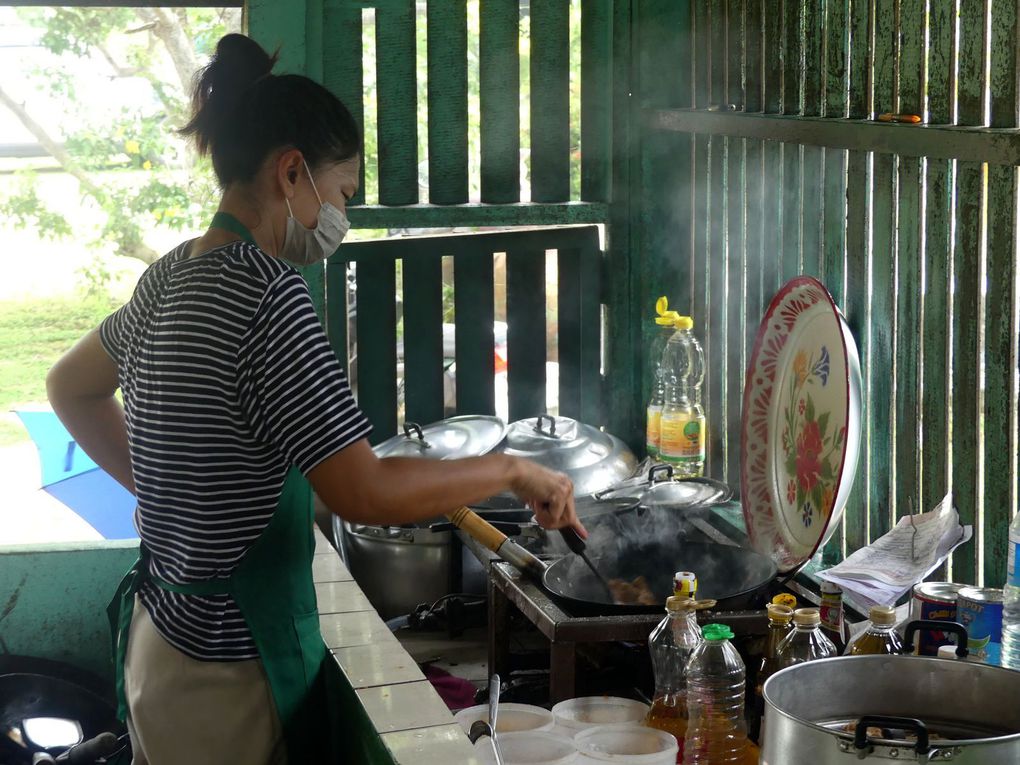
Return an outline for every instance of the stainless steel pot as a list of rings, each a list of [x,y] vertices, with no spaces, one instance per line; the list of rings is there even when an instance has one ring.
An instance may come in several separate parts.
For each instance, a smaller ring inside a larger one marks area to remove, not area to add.
[[[966,661],[914,656],[855,656],[819,660],[790,667],[771,676],[764,685],[765,717],[761,765],[821,765],[866,762],[951,762],[960,765],[1016,765],[1020,760],[1020,672]],[[867,736],[869,727],[883,729],[883,738]],[[909,731],[907,740],[892,736],[894,731]],[[856,735],[846,731],[850,725],[856,725]]]
[[[459,545],[453,545],[452,531],[433,532],[427,523],[414,526],[383,526],[354,524],[334,518],[334,535],[349,570],[369,600],[384,619],[409,613],[420,603],[430,603],[451,592],[481,593],[485,591],[485,572],[474,558]],[[450,418],[423,426],[410,422],[404,424],[402,432],[373,448],[378,457],[415,457],[440,460],[477,456],[488,453],[506,434],[506,424],[496,416],[470,415]]]

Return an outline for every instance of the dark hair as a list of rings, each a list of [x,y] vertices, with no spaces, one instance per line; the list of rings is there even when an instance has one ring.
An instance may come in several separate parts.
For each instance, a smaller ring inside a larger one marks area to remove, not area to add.
[[[304,76],[291,74],[273,75],[272,71],[277,55],[270,56],[258,43],[243,35],[229,34],[219,40],[213,60],[197,74],[193,98],[193,116],[181,133],[195,138],[200,154],[209,153],[219,182],[224,188],[235,182],[248,182],[254,178],[269,152],[282,147],[293,147],[301,151],[310,168],[316,169],[326,162],[339,162],[355,156],[361,148],[360,132],[352,115],[339,99],[323,86]]]

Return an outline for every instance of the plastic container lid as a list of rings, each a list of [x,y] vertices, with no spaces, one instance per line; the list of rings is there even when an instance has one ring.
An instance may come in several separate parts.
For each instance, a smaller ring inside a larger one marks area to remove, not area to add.
[[[580,762],[613,763],[631,765],[670,765],[676,761],[678,750],[677,740],[672,734],[656,729],[639,726],[608,725],[594,727],[577,733],[574,738],[574,742],[581,755]]]
[[[959,658],[956,653],[957,646],[954,644],[947,644],[938,647],[937,656],[938,658],[955,660]]]
[[[895,607],[875,605],[870,607],[869,614],[869,619],[874,625],[887,626],[893,625],[897,622]]]
[[[525,731],[502,734],[498,734],[498,741],[505,765],[569,765],[576,762],[578,758],[577,748],[570,737],[553,733],[536,731]],[[496,763],[491,744],[487,736],[476,741],[475,748],[480,759],[486,763]]]
[[[788,606],[777,603],[769,603],[766,608],[769,619],[780,622],[784,624],[789,624],[793,618],[793,609]]]
[[[688,316],[678,316],[674,324],[677,329],[686,330],[693,329],[694,325],[693,317]]]
[[[794,611],[793,620],[794,624],[804,626],[812,626],[821,624],[819,609],[815,608],[801,608]]]
[[[789,593],[779,593],[772,599],[772,603],[786,606],[793,610],[797,608],[797,601],[795,596]]]
[[[631,699],[608,696],[591,696],[566,700],[555,705],[552,710],[557,726],[572,733],[596,726],[619,724],[639,725],[643,723],[649,709],[648,705]]]
[[[702,629],[702,635],[706,641],[717,641],[727,639],[731,639],[735,636],[731,629],[728,625],[718,624],[707,624]]]
[[[507,703],[500,703],[498,708],[497,727],[497,734],[537,731],[552,731],[555,721],[552,713],[544,708],[527,704]],[[489,709],[487,703],[463,709],[453,716],[467,734],[473,723],[479,720],[488,720]]]

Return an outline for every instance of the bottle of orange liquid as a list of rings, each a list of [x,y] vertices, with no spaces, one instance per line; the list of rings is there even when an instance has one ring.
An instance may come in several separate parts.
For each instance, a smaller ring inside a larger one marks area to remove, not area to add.
[[[676,737],[680,748],[677,759],[678,763],[683,761],[683,751],[688,719],[686,667],[688,660],[702,640],[701,631],[698,627],[695,615],[695,600],[674,595],[666,600],[667,617],[654,629],[649,638],[649,645],[655,678],[655,692],[652,705],[646,718],[646,725],[669,732]]]

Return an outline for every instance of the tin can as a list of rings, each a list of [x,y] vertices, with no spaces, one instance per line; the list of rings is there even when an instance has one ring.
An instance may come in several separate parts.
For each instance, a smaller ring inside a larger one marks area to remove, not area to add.
[[[680,597],[696,598],[697,589],[697,580],[696,576],[693,572],[685,571],[677,571],[674,576],[674,595]]]
[[[968,647],[971,659],[977,661],[999,666],[1001,657],[1001,641],[1003,606],[1003,589],[966,587],[960,590],[957,607],[957,619],[968,630]]]
[[[959,592],[967,586],[950,582],[923,582],[913,586],[911,606],[911,620],[926,620],[957,621],[957,603]],[[937,656],[939,646],[951,644],[952,640],[945,633],[938,631],[923,631],[918,633],[918,655]]]

